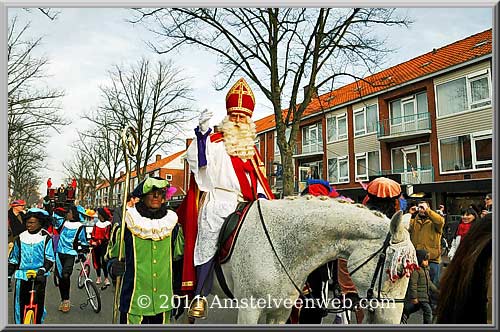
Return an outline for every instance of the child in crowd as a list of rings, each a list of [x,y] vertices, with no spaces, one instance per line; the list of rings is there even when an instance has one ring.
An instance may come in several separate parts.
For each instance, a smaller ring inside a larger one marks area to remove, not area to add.
[[[407,324],[408,319],[411,314],[421,309],[423,312],[423,320],[424,324],[432,324],[432,310],[430,302],[433,293],[438,294],[438,289],[431,281],[429,273],[429,255],[426,250],[417,250],[416,252],[419,265],[419,269],[413,271],[411,275],[408,287],[406,299],[401,320],[401,324]]]
[[[24,306],[30,303],[30,292],[32,288],[32,281],[28,280],[27,273],[30,269],[36,271],[36,278],[34,284],[35,293],[34,302],[37,306],[35,321],[36,324],[42,324],[46,314],[46,310],[44,305],[45,297],[46,279],[53,264],[55,259],[53,250],[51,237],[44,227],[49,224],[50,217],[47,211],[37,208],[31,208],[24,217],[26,230],[20,234],[15,238],[13,248],[9,256],[8,263],[8,276],[14,275],[15,279],[14,308],[14,320],[16,324],[23,324]]]

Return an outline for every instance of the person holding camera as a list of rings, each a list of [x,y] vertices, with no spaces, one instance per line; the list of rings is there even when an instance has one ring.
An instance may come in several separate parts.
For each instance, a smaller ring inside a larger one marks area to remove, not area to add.
[[[417,213],[415,217],[410,220],[409,232],[411,237],[411,240],[416,250],[426,250],[429,255],[429,269],[431,280],[436,286],[439,285],[441,256],[441,239],[445,222],[444,218],[436,212],[430,208],[429,204],[425,201],[421,201],[417,207]]]

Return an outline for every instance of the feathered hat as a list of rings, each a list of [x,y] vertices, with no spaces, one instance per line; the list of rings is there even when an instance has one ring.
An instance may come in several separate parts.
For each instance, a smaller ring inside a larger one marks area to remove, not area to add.
[[[226,96],[226,106],[227,114],[230,115],[234,113],[245,115],[251,117],[255,106],[255,100],[254,95],[251,89],[247,83],[243,78],[240,78],[230,89]]]
[[[166,188],[169,186],[169,182],[167,180],[157,177],[149,177],[139,183],[136,187],[132,193],[132,196],[141,198],[148,193],[154,189],[161,189]]]

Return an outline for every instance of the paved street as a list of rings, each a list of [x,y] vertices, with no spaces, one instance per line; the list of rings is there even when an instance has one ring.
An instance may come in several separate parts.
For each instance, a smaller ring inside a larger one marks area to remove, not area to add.
[[[101,291],[102,310],[99,314],[94,313],[90,305],[83,309],[80,309],[80,304],[84,302],[86,298],[86,294],[84,289],[78,289],[77,284],[77,280],[80,269],[80,265],[76,265],[72,275],[71,291],[70,296],[72,306],[70,312],[66,313],[62,313],[58,308],[60,301],[60,294],[58,288],[55,287],[52,276],[49,278],[46,293],[46,300],[47,316],[45,320],[45,324],[111,324],[112,317],[114,289],[112,285],[106,289]],[[237,320],[237,309],[228,309],[211,308],[207,320],[197,320],[195,324],[236,324]],[[13,293],[9,293],[9,324],[13,324]],[[419,312],[412,315],[409,320],[410,324],[422,324],[422,314]],[[331,314],[323,319],[323,324],[332,324],[335,318],[335,314]],[[92,279],[95,280],[95,272],[92,268]],[[177,323],[188,323],[183,320]],[[265,323],[263,320],[259,323]]]
[[[59,289],[54,286],[52,275],[49,277],[46,290],[46,303],[47,315],[45,321],[46,324],[110,324],[112,321],[112,314],[114,290],[113,286],[101,291],[102,311],[96,315],[89,304],[85,309],[80,309],[80,304],[84,302],[87,297],[85,289],[78,289],[77,284],[77,280],[80,269],[80,265],[75,265],[72,276],[70,297],[71,303],[71,309],[68,313],[64,313],[58,310],[60,302],[60,296]],[[13,325],[13,293],[9,293],[9,323]],[[91,268],[91,278],[95,281],[95,271]]]

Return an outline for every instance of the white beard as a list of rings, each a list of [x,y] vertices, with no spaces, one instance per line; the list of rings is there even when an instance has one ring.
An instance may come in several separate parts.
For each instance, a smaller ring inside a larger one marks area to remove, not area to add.
[[[226,116],[221,125],[221,130],[224,135],[224,140],[226,152],[231,156],[236,156],[244,160],[250,159],[254,156],[255,152],[256,127],[254,122],[248,117],[249,123],[235,123],[229,120],[229,116]]]

